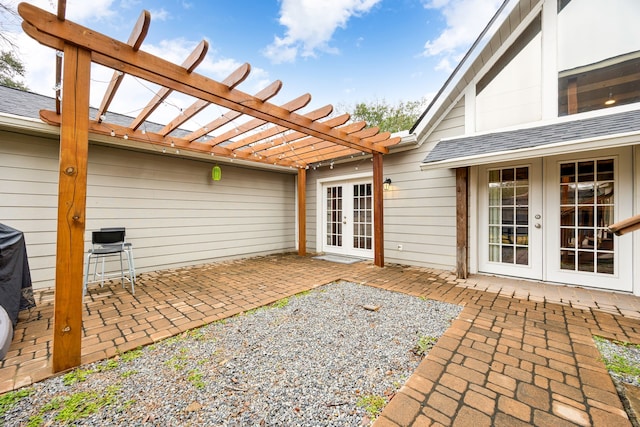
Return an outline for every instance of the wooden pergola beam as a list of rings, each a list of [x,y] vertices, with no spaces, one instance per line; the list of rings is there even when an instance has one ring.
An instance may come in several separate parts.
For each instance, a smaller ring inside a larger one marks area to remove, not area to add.
[[[171,93],[174,89],[166,86],[161,88],[147,105],[132,122],[130,127],[135,130],[140,126]],[[208,50],[208,42],[204,40],[202,40],[185,60],[180,67],[188,73],[191,73],[204,59]],[[139,52],[134,50],[133,52]]]
[[[220,83],[143,51],[135,51],[128,45],[69,21],[59,22],[55,16],[27,3],[21,3],[17,9],[24,20],[23,29],[33,38],[43,44],[56,48],[62,42],[68,42],[91,51],[93,62],[124,72],[162,86],[167,90],[175,90],[269,122],[296,130],[342,145],[368,152],[388,153],[388,148],[365,143],[359,139],[295,113],[288,112],[280,107],[260,100],[253,96],[234,89],[230,90]]]
[[[213,145],[217,145],[234,137],[242,135],[267,123],[267,121],[260,119],[252,119],[210,140],[209,143]],[[282,108],[290,112],[296,111],[306,106],[311,100],[311,94],[304,94],[282,105],[281,108]],[[245,144],[238,145],[236,142],[232,142],[226,147],[232,149],[240,147]]]
[[[134,50],[138,50],[147,35],[150,24],[151,16],[149,11],[143,10],[137,21],[127,42]],[[121,83],[124,78],[124,74],[120,72],[114,71],[112,78],[106,91],[100,106],[96,114],[96,120],[102,121],[102,117],[107,111]]]
[[[285,152],[291,149],[291,144],[303,144],[301,141],[313,139],[302,132],[293,131],[282,135],[281,137],[271,139],[271,141],[261,143],[251,147],[252,150],[266,156],[271,156]],[[337,127],[345,124],[349,120],[350,115],[345,113],[339,116],[324,121],[324,123],[332,127]],[[319,137],[314,139],[314,142],[316,140],[320,141]]]
[[[168,123],[159,133],[160,134],[165,136],[174,130],[194,116],[203,109],[210,105],[210,103],[206,101],[198,99],[190,106]],[[243,82],[249,76],[251,69],[250,64],[244,63],[226,78],[222,83],[231,89]]]
[[[236,111],[229,111],[197,130],[185,136],[185,139],[193,141],[221,127],[239,117],[243,114]],[[263,101],[265,101],[277,95],[282,87],[282,81],[276,80],[260,91],[254,96]]]
[[[288,131],[288,129],[281,126],[274,125],[267,129],[241,139],[236,141],[238,148],[248,149],[255,151],[272,147],[270,139],[281,133]],[[333,110],[333,105],[328,105],[304,114],[308,118],[315,121],[323,118],[329,115]]]

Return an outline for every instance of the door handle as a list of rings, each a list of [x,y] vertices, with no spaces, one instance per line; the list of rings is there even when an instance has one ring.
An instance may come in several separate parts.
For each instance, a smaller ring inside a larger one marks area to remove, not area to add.
[[[539,223],[537,223],[533,226],[538,229],[542,228],[541,227],[541,224]]]

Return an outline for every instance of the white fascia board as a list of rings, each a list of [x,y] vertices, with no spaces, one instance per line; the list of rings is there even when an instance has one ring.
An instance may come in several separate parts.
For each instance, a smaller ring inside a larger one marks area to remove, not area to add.
[[[460,157],[453,159],[434,162],[423,163],[419,166],[422,171],[445,168],[454,168],[472,166],[538,157],[543,157],[564,154],[571,152],[586,151],[626,146],[640,144],[640,131],[607,136],[605,137],[591,138],[558,143],[541,145],[540,146],[500,152],[489,153],[472,156]]]

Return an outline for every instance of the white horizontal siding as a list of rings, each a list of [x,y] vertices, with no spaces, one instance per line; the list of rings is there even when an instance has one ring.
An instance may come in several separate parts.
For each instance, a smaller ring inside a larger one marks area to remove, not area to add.
[[[141,272],[234,258],[295,250],[295,175],[243,168],[226,163],[222,165],[222,181],[211,181],[212,163],[183,158],[173,155],[152,154],[90,144],[87,189],[86,251],[90,245],[91,231],[103,227],[124,226],[127,230],[127,240],[133,243],[136,267]],[[57,214],[58,142],[53,140],[4,132],[0,132],[0,222],[24,232],[34,287],[52,286],[55,274]]]

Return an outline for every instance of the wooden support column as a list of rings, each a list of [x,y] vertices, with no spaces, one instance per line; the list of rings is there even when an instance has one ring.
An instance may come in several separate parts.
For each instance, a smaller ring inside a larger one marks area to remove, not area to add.
[[[383,206],[383,154],[374,151],[373,156],[373,190],[374,210],[373,214],[374,220],[374,264],[380,267],[384,267],[384,229]]]
[[[456,168],[456,273],[458,278],[466,279],[468,275],[468,266],[467,262],[468,258],[468,167]]]
[[[52,367],[55,373],[80,365],[81,358],[83,265],[87,180],[90,74],[91,52],[65,43],[64,52],[64,62],[61,129],[60,134],[58,211],[57,232],[55,296]]]
[[[298,168],[298,183],[297,187],[298,201],[298,252],[299,256],[306,256],[306,169],[302,168]]]

